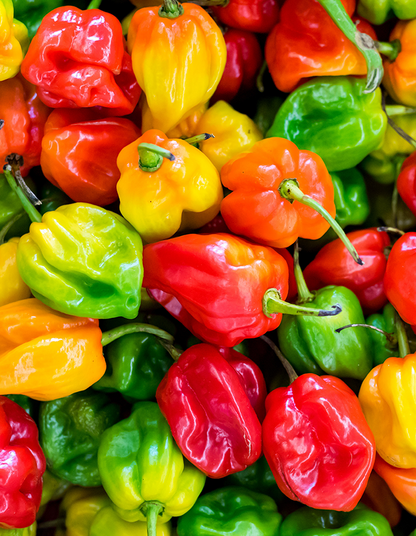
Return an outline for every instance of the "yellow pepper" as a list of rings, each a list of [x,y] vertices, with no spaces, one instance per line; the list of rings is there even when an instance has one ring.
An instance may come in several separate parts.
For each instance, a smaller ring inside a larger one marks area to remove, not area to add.
[[[177,0],[164,0],[164,4],[160,7],[138,9],[131,22],[128,33],[128,49],[132,56],[133,70],[140,86],[145,93],[152,118],[152,127],[166,133],[209,99],[215,91],[224,70],[226,59],[226,45],[220,29],[204,9],[194,3],[178,4]]]
[[[12,0],[0,0],[0,81],[14,77],[19,71],[20,66],[23,60],[23,56],[29,44],[28,33],[27,29],[23,23],[13,19],[14,10]]]
[[[120,152],[117,162],[121,175],[117,188],[120,200],[120,210],[122,214],[137,231],[145,242],[150,243],[171,237],[178,231],[187,231],[197,229],[210,221],[218,214],[223,195],[223,191],[218,172],[214,166],[204,154],[185,140],[170,140],[159,130],[148,130],[136,141],[126,147]],[[137,148],[141,144],[152,144],[154,149],[163,151],[168,157],[173,155],[173,160],[159,156],[145,149]]]
[[[403,358],[389,358],[382,364],[374,368],[363,381],[359,394],[359,399],[363,412],[375,439],[377,452],[387,463],[399,468],[416,468],[416,354],[410,354]]]
[[[27,299],[31,296],[31,292],[28,286],[23,281],[17,268],[16,255],[19,238],[13,238],[6,243],[0,245],[0,287],[2,290],[0,296],[0,306],[21,300]]]
[[[236,156],[240,153],[247,151],[257,142],[263,139],[262,133],[252,119],[246,115],[238,112],[230,105],[224,101],[218,101],[204,113],[197,127],[198,132],[207,132],[213,134],[215,137],[201,143],[200,148],[202,151],[211,161],[219,171],[228,161]]]

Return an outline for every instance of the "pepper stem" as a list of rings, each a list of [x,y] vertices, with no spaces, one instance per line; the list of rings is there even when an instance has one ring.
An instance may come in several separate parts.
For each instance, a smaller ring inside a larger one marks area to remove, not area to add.
[[[292,304],[284,301],[281,298],[280,292],[274,288],[270,288],[265,293],[263,297],[262,304],[263,312],[267,317],[271,318],[273,314],[281,313],[293,315],[316,316],[320,317],[325,316],[334,316],[338,314],[342,311],[342,307],[338,304],[331,306],[333,310],[323,310],[304,307],[296,304]]]
[[[163,0],[163,4],[158,11],[158,15],[165,18],[174,19],[184,14],[184,10],[180,3],[176,0]]]
[[[410,114],[415,114],[416,112],[416,108],[413,108],[400,105],[385,105],[385,112],[389,117],[400,116]]]
[[[397,336],[399,348],[399,353],[401,358],[403,358],[410,354],[410,349],[408,339],[403,322],[396,310],[395,321],[395,325]]]
[[[268,66],[266,60],[263,60],[263,62],[259,72],[256,78],[256,84],[257,90],[262,94],[265,90],[263,80],[264,75]]]
[[[389,233],[398,234],[399,236],[403,236],[405,233],[405,232],[397,228],[385,226],[380,226],[382,227],[378,227],[377,230],[379,232],[385,232]]]
[[[5,241],[6,236],[7,234],[16,222],[22,217],[25,212],[23,210],[18,213],[5,224],[2,228],[0,232],[0,245],[2,245]]]
[[[142,510],[142,513],[146,516],[147,520],[147,532],[148,536],[157,536],[157,519],[160,513],[162,513],[164,508],[162,504],[156,501],[149,501],[144,503]]]
[[[205,141],[211,138],[215,138],[214,134],[204,133],[199,135],[198,135],[188,138],[183,138],[183,140],[192,145]]]
[[[175,161],[175,156],[169,151],[165,149],[154,144],[142,143],[138,145],[139,161],[139,167],[144,171],[149,172],[153,172],[159,170],[163,163],[163,158],[166,158],[171,161]]]
[[[266,336],[263,335],[259,337],[274,351],[276,355],[279,359],[288,375],[290,383],[293,383],[298,377],[296,372],[288,360],[284,356],[276,344],[270,339]]]
[[[22,189],[18,184],[15,177],[16,172],[13,165],[9,163],[3,167],[4,175],[10,187],[15,193],[19,199],[24,209],[32,222],[42,222],[42,216],[26,196]]]
[[[391,62],[395,61],[398,55],[401,51],[401,44],[399,38],[390,42],[375,42],[376,47],[379,52],[387,57]]]
[[[366,61],[367,67],[367,81],[364,93],[370,93],[376,90],[382,80],[384,72],[381,57],[377,50],[376,45],[372,38],[366,34],[359,32],[351,19],[348,15],[340,0],[318,0],[319,2],[337,26],[344,34],[359,50],[363,55]]]
[[[97,9],[100,7],[101,3],[102,0],[92,0],[89,4],[86,10]]]
[[[398,340],[394,333],[389,333],[381,329],[374,326],[372,326],[368,324],[362,324],[358,323],[356,324],[352,324],[346,325],[335,330],[336,333],[339,333],[345,329],[353,327],[362,327],[374,330],[384,335],[386,338],[388,342],[392,347],[396,347],[398,343]]]
[[[294,273],[298,289],[298,298],[297,303],[303,303],[314,300],[314,295],[310,292],[307,286],[299,261],[299,249],[298,242],[296,240],[294,250]]]
[[[356,263],[360,265],[364,265],[364,263],[341,227],[336,221],[322,206],[322,205],[311,197],[304,194],[300,189],[296,179],[286,179],[279,185],[279,192],[282,197],[291,201],[297,201],[315,210],[327,221],[346,247]]]

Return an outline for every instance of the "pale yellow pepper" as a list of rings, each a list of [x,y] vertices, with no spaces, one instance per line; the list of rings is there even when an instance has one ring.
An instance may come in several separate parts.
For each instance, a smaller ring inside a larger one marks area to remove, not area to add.
[[[7,304],[29,298],[31,294],[29,287],[25,284],[20,275],[17,266],[16,257],[17,247],[19,242],[19,238],[13,238],[0,246],[0,307]]]
[[[19,72],[20,66],[23,60],[23,56],[29,44],[28,33],[27,29],[24,24],[18,21],[13,18],[14,10],[12,0],[0,0],[0,81],[6,80],[13,77]]]

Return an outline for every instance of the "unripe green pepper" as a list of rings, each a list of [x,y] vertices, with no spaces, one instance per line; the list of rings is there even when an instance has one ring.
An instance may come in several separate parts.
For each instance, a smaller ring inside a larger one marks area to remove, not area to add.
[[[370,337],[373,350],[373,365],[374,367],[383,363],[388,357],[399,357],[399,350],[398,346],[394,347],[389,344],[385,336],[381,333],[370,329],[368,332]],[[395,310],[391,304],[387,304],[381,313],[377,314],[373,314],[366,319],[366,323],[382,330],[388,333],[395,335]]]

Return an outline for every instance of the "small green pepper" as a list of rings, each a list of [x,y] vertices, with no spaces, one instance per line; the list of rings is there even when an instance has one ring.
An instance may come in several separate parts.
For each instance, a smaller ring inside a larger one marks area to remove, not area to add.
[[[399,350],[398,346],[394,347],[390,345],[384,335],[374,330],[368,330],[372,345],[374,358],[373,361],[373,367],[382,364],[388,357],[399,357]],[[387,304],[381,314],[373,314],[366,319],[366,323],[382,330],[388,333],[395,335],[395,310],[391,304]]]
[[[382,24],[387,20],[394,17],[398,17],[400,19],[412,19],[416,17],[416,3],[412,0],[359,0],[357,8],[357,13],[370,22],[377,25]]]
[[[342,228],[352,225],[362,225],[368,216],[370,211],[369,202],[364,179],[362,175],[355,167],[351,169],[330,174],[334,185],[334,200],[336,208],[336,220]],[[331,230],[335,238],[335,232]]]

